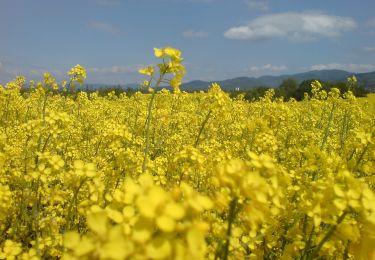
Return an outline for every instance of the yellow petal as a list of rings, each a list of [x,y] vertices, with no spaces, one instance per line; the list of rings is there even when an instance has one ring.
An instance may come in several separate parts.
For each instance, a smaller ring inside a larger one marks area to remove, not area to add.
[[[160,58],[164,56],[164,54],[163,50],[158,48],[154,48],[154,55],[158,58]]]
[[[89,238],[85,237],[83,237],[80,243],[76,246],[74,251],[77,256],[82,256],[87,254],[94,250],[95,248],[92,242]]]
[[[107,213],[108,217],[116,223],[122,223],[124,219],[122,214],[116,210],[110,209],[111,208],[106,208]]]
[[[129,219],[134,216],[135,212],[134,208],[131,206],[125,206],[123,209],[123,216],[127,219]]]
[[[154,218],[156,213],[156,208],[155,204],[151,203],[148,197],[149,196],[141,196],[136,200],[136,204],[138,208],[141,215],[148,218]]]
[[[123,259],[130,255],[134,250],[134,246],[132,242],[128,240],[126,240],[123,234],[121,226],[116,226],[115,228],[111,229],[109,236],[109,240],[100,250],[100,254],[101,258],[110,259]]]
[[[206,247],[205,238],[204,240],[204,235],[200,230],[196,228],[193,228],[188,231],[187,235],[187,239],[189,251],[193,258],[196,259],[203,259],[205,253]]]
[[[176,223],[175,222],[173,219],[167,216],[161,216],[156,219],[156,223],[157,225],[162,231],[169,232],[173,231],[175,228]]]
[[[166,258],[170,256],[172,252],[172,247],[169,241],[161,238],[157,238],[147,245],[146,250],[147,257],[150,259],[162,259]]]
[[[151,221],[148,219],[140,217],[136,222],[132,230],[132,237],[134,241],[138,242],[143,243],[150,239],[151,235],[152,235],[153,225],[152,221]]]
[[[99,236],[105,235],[105,234],[107,230],[107,215],[105,211],[103,209],[102,211],[89,213],[87,217],[87,222],[88,226],[92,231],[97,232]]]
[[[185,211],[184,207],[177,203],[173,202],[168,204],[167,204],[165,208],[165,214],[169,216],[174,219],[178,220],[183,218],[185,215]]]
[[[80,241],[80,236],[77,232],[71,231],[64,233],[64,246],[69,249],[73,249]]]

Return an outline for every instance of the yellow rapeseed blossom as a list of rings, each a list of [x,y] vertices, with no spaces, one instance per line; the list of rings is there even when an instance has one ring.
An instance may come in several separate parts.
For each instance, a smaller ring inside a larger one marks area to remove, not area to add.
[[[146,75],[151,76],[154,74],[154,68],[151,66],[150,66],[143,68],[139,69],[139,73],[142,74]],[[148,81],[147,84],[148,86]]]
[[[146,94],[137,92],[130,96],[113,92],[103,96],[98,93],[70,93],[76,83],[83,83],[87,73],[82,66],[77,65],[68,72],[69,78],[60,84],[48,73],[44,74],[41,81],[32,81],[28,91],[22,90],[27,80],[21,76],[0,87],[0,212],[0,259],[264,259],[373,259],[375,239],[375,156],[373,103],[371,98],[356,98],[351,90],[343,94],[337,89],[325,90],[319,81],[312,81],[312,94],[306,94],[303,102],[285,101],[276,97],[274,90],[269,90],[259,100],[248,102],[242,97],[232,98],[216,83],[211,84],[207,92],[189,93],[178,91],[185,72],[180,51],[171,47],[154,48],[154,53],[160,62],[139,71],[149,77],[143,84],[152,91]],[[352,77],[348,80],[349,89],[356,87],[356,79]],[[159,89],[168,83],[175,91]]]
[[[75,81],[79,83],[79,84],[83,84],[85,79],[86,79],[86,69],[80,65],[78,64],[71,68],[69,72],[68,71],[68,76],[70,76],[70,80],[73,82]]]

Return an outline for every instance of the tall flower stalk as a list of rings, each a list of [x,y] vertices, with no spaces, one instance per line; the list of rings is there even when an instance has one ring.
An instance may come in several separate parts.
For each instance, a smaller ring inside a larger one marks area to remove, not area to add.
[[[153,105],[155,101],[156,93],[159,89],[162,83],[166,83],[170,85],[175,93],[179,93],[180,91],[179,87],[180,87],[185,70],[184,66],[181,63],[183,59],[181,57],[181,52],[177,49],[170,47],[160,48],[154,48],[154,53],[155,57],[162,59],[162,62],[154,66],[148,66],[140,69],[139,73],[149,76],[149,79],[143,82],[143,86],[147,88],[151,92],[151,96],[150,100],[148,104],[147,115],[145,125],[145,140],[144,157],[142,167],[142,172],[145,172],[147,168],[148,156],[150,148],[150,130],[152,119],[152,113]],[[158,75],[154,72],[158,69]],[[168,77],[168,75],[172,75],[172,77]]]

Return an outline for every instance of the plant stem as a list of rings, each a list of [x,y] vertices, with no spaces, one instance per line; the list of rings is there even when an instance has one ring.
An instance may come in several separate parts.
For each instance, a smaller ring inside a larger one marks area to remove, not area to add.
[[[227,260],[229,255],[230,238],[231,236],[232,229],[232,225],[234,222],[236,215],[237,198],[233,198],[230,203],[229,211],[228,216],[228,223],[226,237],[226,241],[224,247],[223,256],[222,260]]]
[[[327,125],[325,131],[321,146],[321,150],[323,150],[328,139],[330,128],[333,118],[333,113],[335,108],[335,104],[334,103],[330,112]]]
[[[212,110],[210,110],[203,121],[198,134],[195,141],[194,147],[197,147],[199,143],[201,135],[212,113]]]
[[[326,234],[311,254],[307,259],[310,260],[314,259],[317,255],[320,250],[323,246],[325,244],[336,229],[337,226],[343,221],[345,217],[348,212],[346,211],[344,211],[339,217],[336,224],[331,226],[327,233]]]
[[[314,233],[315,229],[315,228],[314,224],[309,235],[309,237],[306,243],[304,251],[300,259],[302,260],[306,255],[306,258],[307,260],[308,252],[310,250],[311,240],[312,242],[312,237]]]
[[[145,142],[144,157],[142,167],[142,172],[143,174],[146,170],[147,166],[148,157],[150,142],[150,128],[152,116],[152,109],[154,102],[156,93],[158,89],[160,84],[162,81],[165,74],[166,73],[161,73],[152,93],[150,101],[148,105],[147,116],[146,121],[145,132],[146,144]]]

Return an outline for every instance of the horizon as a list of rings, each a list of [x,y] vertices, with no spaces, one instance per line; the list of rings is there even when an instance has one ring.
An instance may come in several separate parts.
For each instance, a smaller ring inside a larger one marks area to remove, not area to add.
[[[363,73],[375,71],[375,15],[370,11],[375,9],[375,1],[367,0],[355,1],[343,0],[304,2],[293,0],[287,0],[280,3],[274,0],[235,0],[230,2],[223,0],[90,0],[54,2],[43,0],[28,1],[24,0],[1,0],[0,5],[0,34],[2,38],[0,42],[0,83],[4,84],[17,75],[23,75],[30,79],[41,79],[43,72],[48,71],[59,80],[66,79],[66,72],[77,63],[87,68],[87,77],[86,84],[133,84],[141,82],[145,77],[138,74],[138,69],[146,65],[155,64],[156,60],[153,56],[153,47],[172,46],[181,50],[187,72],[183,82],[189,82],[194,80],[211,81],[218,81],[240,77],[253,77],[289,75],[317,70],[339,69],[354,73]]]
[[[264,77],[286,77],[291,76],[291,78],[297,74],[301,74],[313,72],[332,71],[337,71],[344,72],[355,75],[362,74],[368,74],[375,73],[375,69],[374,71],[364,72],[352,72],[343,70],[335,69],[325,69],[321,70],[313,70],[295,73],[287,74],[271,75],[251,76],[240,76],[232,78],[229,78],[217,80],[208,80],[194,79],[187,81],[183,81],[182,84],[185,84],[196,81],[205,82],[216,82],[228,80],[231,80],[239,78],[251,78],[258,79]],[[116,86],[118,85],[122,86],[133,85],[141,84],[141,82],[131,82],[122,84],[118,83],[110,83],[90,82],[86,82],[81,86],[90,85],[95,85],[112,86]]]

